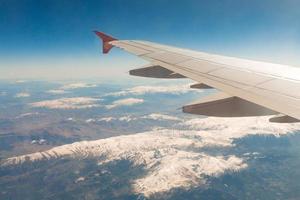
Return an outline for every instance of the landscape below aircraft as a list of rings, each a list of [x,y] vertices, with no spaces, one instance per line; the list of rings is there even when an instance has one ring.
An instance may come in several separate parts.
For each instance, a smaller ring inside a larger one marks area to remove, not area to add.
[[[272,115],[269,122],[286,123],[300,122],[300,68],[282,65],[223,56],[194,51],[145,41],[133,40],[118,40],[102,32],[94,31],[103,40],[103,53],[105,54],[109,52],[111,48],[115,46],[140,57],[150,62],[150,64],[141,68],[129,71],[130,75],[145,77],[174,79],[185,78],[190,78],[198,83],[190,86],[191,88],[206,89],[216,88],[218,92],[203,98],[199,101],[182,107],[183,112],[208,116],[227,117],[239,117]]]

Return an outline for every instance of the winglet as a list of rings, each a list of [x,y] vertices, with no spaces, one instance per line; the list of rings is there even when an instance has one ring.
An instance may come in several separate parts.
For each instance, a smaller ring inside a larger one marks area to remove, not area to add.
[[[113,44],[112,46],[109,42],[117,40],[117,39],[114,38],[102,32],[96,31],[94,31],[95,34],[102,39],[103,45],[103,52],[104,54],[108,53],[113,46]]]

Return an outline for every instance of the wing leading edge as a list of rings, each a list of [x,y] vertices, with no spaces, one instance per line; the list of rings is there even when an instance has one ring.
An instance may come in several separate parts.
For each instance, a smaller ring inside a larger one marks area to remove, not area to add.
[[[113,46],[120,48],[128,52],[138,56],[150,62],[148,66],[130,71],[131,75],[156,78],[184,78],[186,77],[198,82],[193,88],[206,89],[215,88],[225,93],[224,98],[220,94],[217,99],[213,98],[183,107],[183,112],[212,116],[220,116],[239,117],[246,116],[277,115],[269,120],[272,122],[283,123],[300,122],[300,69],[288,66],[228,57],[205,53],[163,45],[145,41],[131,40],[118,40],[101,32],[94,31],[103,40],[103,53],[108,53]]]

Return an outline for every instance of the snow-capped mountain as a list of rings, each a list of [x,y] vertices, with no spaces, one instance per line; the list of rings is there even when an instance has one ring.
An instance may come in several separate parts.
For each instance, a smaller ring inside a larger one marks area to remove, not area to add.
[[[299,125],[291,125],[271,124],[267,123],[267,118],[224,119],[207,118],[182,121],[177,125],[177,129],[165,129],[114,137],[92,141],[83,141],[56,147],[46,151],[14,157],[3,160],[1,164],[3,167],[53,159],[62,159],[66,158],[77,159],[96,159],[99,165],[119,160],[127,160],[133,163],[134,166],[142,166],[146,173],[143,177],[133,180],[132,184],[135,192],[144,194],[146,196],[156,193],[167,191],[173,188],[188,188],[206,183],[206,176],[218,176],[228,172],[235,172],[247,168],[246,158],[235,155],[220,154],[216,155],[200,150],[208,147],[229,148],[234,145],[234,139],[240,138],[250,134],[266,134],[279,136],[297,130]],[[179,127],[185,127],[191,130],[180,130]],[[251,126],[251,124],[256,124],[256,126]]]

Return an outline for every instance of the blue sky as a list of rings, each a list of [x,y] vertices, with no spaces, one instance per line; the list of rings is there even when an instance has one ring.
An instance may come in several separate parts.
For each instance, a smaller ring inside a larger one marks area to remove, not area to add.
[[[142,65],[143,61],[119,50],[115,50],[109,55],[100,55],[100,41],[93,35],[92,30],[101,30],[121,39],[139,39],[159,42],[181,47],[226,55],[300,66],[300,22],[300,2],[296,0],[196,0],[100,0],[96,1],[76,0],[0,0],[0,78],[35,78],[39,79],[48,78],[54,79],[83,78],[102,76],[112,77],[114,74],[123,76],[128,69]]]

